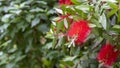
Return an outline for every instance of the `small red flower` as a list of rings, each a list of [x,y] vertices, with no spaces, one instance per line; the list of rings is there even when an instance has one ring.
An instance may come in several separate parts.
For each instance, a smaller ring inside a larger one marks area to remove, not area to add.
[[[72,5],[73,3],[72,4],[71,0],[59,0],[59,4],[62,5]]]
[[[117,59],[119,55],[119,50],[114,46],[108,43],[104,45],[98,54],[97,58],[99,62],[103,63],[105,66],[111,66]]]
[[[77,45],[80,44],[84,43],[87,37],[90,33],[91,32],[91,28],[88,26],[88,22],[84,20],[79,20],[81,21],[74,22],[71,26],[67,34],[69,36],[67,37],[74,38],[76,36],[77,36],[75,40],[75,42]]]

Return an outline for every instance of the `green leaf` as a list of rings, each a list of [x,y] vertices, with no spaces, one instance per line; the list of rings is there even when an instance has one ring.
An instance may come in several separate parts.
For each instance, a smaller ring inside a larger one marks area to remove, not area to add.
[[[1,21],[6,23],[10,21],[9,20],[12,15],[13,14],[6,14],[2,17]]]
[[[10,12],[14,14],[15,14],[19,15],[22,11],[23,10],[11,10]]]
[[[112,40],[113,38],[107,34],[104,33],[102,34],[103,38],[104,38],[110,41],[114,41]]]
[[[63,61],[72,61],[78,56],[71,56],[73,57],[69,56],[65,58],[64,57]]]
[[[118,16],[117,14],[119,24],[120,22],[120,10],[118,10]]]
[[[100,17],[99,21],[105,30],[107,29],[107,22],[105,14],[103,13]]]
[[[97,45],[98,47],[99,45],[103,40],[103,38],[101,37],[96,38],[94,41],[94,45],[93,43],[92,49],[96,49]]]
[[[119,9],[115,9],[111,10],[110,12],[108,12],[107,16],[110,17],[115,14],[118,10]]]
[[[96,25],[94,24],[90,24],[88,25],[92,28],[96,27]]]
[[[15,59],[15,62],[17,62],[25,58],[26,56],[27,55],[23,55],[16,58],[18,59]]]
[[[101,28],[102,27],[98,20],[97,20],[93,18],[92,20],[91,18],[91,22],[92,22],[97,26],[95,27]]]
[[[31,26],[32,27],[33,27],[40,23],[40,19],[41,18],[37,17],[32,21]]]
[[[116,29],[120,29],[120,25],[115,25],[111,28]]]
[[[12,40],[9,40],[0,45],[0,48],[3,47],[9,46],[7,45],[12,42],[10,41]]]
[[[31,8],[30,12],[44,12],[44,10],[40,8],[36,7],[38,8],[32,9]]]
[[[111,8],[118,9],[118,5],[116,5],[116,4],[112,2],[108,2],[108,4]]]
[[[57,33],[59,33],[59,32],[63,27],[64,29],[64,23],[63,22],[59,22],[58,24],[57,22]]]
[[[52,48],[52,42],[48,43],[42,48],[44,49],[48,49]]]
[[[67,19],[64,19],[64,24],[65,28],[68,28],[68,24]]]
[[[88,5],[78,5],[80,6],[76,6],[75,8],[81,10],[86,13],[90,10],[90,6]]]
[[[47,2],[43,1],[36,1],[37,3],[47,5]]]
[[[116,3],[118,1],[114,0],[103,0],[106,2]]]
[[[37,29],[42,32],[45,33],[49,31],[49,29],[47,25],[48,24],[42,24],[38,26]]]
[[[55,37],[52,42],[52,48],[56,48],[55,47],[57,43],[57,38]]]
[[[77,5],[78,4],[79,4],[81,3],[76,0],[71,0],[73,3]]]

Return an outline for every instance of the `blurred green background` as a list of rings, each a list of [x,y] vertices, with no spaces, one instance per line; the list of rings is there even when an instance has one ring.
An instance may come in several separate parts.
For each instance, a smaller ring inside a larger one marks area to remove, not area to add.
[[[45,49],[47,45],[51,46],[51,39],[45,38],[45,34],[49,31],[51,22],[50,19],[55,16],[56,16],[55,12],[53,9],[53,5],[54,7],[57,3],[57,1],[55,0],[0,0],[0,68],[52,68],[56,66],[55,60],[51,60],[56,58],[50,57],[50,56],[55,53],[58,54],[58,52],[56,51],[50,51]],[[58,58],[59,56],[59,55],[55,57]],[[51,53],[48,53],[49,52]]]

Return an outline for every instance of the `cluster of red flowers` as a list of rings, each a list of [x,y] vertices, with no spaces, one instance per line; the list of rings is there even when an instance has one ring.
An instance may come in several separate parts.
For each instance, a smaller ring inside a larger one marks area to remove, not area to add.
[[[91,28],[88,26],[88,22],[86,20],[82,20],[76,21],[72,23],[72,21],[74,20],[70,19],[70,24],[71,24],[70,28],[67,33],[67,35],[68,37],[73,39],[73,38],[77,36],[77,38],[75,40],[75,44],[79,45],[85,42],[85,41],[87,37],[90,33],[91,32]],[[68,15],[64,15],[60,16],[60,19],[56,21],[59,22],[63,20],[63,19],[68,18],[69,15],[70,17],[70,14],[66,14]]]
[[[62,5],[72,5],[73,3],[72,4],[71,0],[59,0],[59,4]]]
[[[117,59],[119,55],[119,50],[114,46],[108,43],[107,43],[104,45],[103,46],[98,54],[97,58],[99,61],[100,62],[104,64],[106,66],[111,66]]]
[[[76,36],[78,37],[75,39],[75,43],[78,45],[85,42],[85,41],[87,37],[90,33],[91,32],[91,28],[88,26],[88,22],[84,20],[80,20],[78,21],[73,23],[70,28],[67,34],[68,36],[69,37],[74,38]]]
[[[68,31],[67,32],[67,37],[74,39],[75,38],[74,42],[75,42],[76,45],[80,45],[84,43],[86,41],[86,37],[87,38],[91,31],[91,29],[88,24],[88,21],[84,20],[79,20],[74,22],[73,22],[70,27]],[[98,61],[106,66],[110,66],[116,61],[118,57],[120,52],[119,51],[116,46],[111,45],[110,43],[107,43],[104,45],[103,46],[98,54],[97,59]],[[59,0],[59,4],[62,5],[72,5],[73,3],[72,4],[71,0]],[[65,15],[59,17],[62,18],[56,22],[60,22],[62,19],[67,18],[69,18],[67,17],[71,15],[69,14]]]
[[[85,42],[85,41],[87,37],[90,33],[91,32],[91,28],[88,26],[88,22],[85,20],[78,20],[80,21],[73,22],[71,26],[70,27],[69,32],[68,30],[67,36],[71,38],[74,38],[74,36],[77,36],[76,40],[75,38],[75,42],[78,46],[79,45]],[[71,0],[59,0],[59,4],[62,5],[72,5],[73,3],[72,4]],[[60,16],[60,19],[56,21],[59,22],[65,18],[69,18],[67,17],[71,15],[69,14],[65,15]],[[70,23],[74,20],[70,19],[71,22]]]

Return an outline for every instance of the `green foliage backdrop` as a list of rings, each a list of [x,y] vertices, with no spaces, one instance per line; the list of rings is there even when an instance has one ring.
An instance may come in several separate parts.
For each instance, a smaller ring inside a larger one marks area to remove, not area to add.
[[[70,0],[75,4],[73,5],[64,5],[60,6],[58,3],[58,0],[0,0],[0,68],[96,68],[101,67],[96,59],[96,57],[102,45],[109,41],[111,44],[116,45],[119,49],[120,41],[120,9],[119,0],[104,0],[106,1],[98,0]],[[73,41],[69,41],[65,35],[69,29],[71,25],[69,22],[70,18],[74,20],[75,21],[81,19],[83,19],[89,21],[89,25],[92,29],[92,31],[85,42],[82,46],[76,46]],[[118,60],[112,67],[116,68],[120,68],[120,66],[119,57]],[[59,19],[66,14],[70,14],[70,17],[67,17],[63,18],[60,22],[55,22]]]

